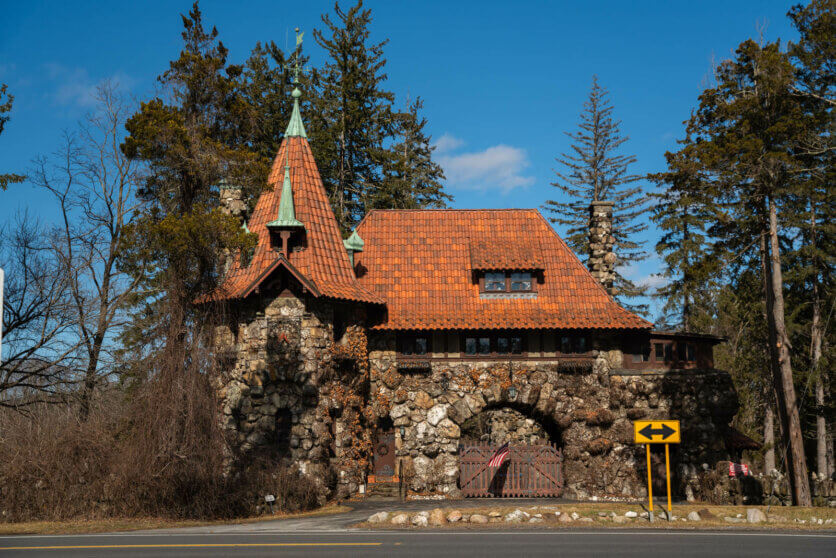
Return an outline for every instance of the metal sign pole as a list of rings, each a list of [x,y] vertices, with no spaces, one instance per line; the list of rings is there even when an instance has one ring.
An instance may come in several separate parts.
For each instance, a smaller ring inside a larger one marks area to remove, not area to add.
[[[649,521],[653,522],[654,517],[653,506],[652,479],[651,469],[651,465],[650,444],[645,444],[646,448],[647,469],[648,479],[649,512]]]
[[[669,461],[669,444],[665,443],[666,470],[667,492],[667,511],[668,521],[672,521],[671,489],[671,479]]]

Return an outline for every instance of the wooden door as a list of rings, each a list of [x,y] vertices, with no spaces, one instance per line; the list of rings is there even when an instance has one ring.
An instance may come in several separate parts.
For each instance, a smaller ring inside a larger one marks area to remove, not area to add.
[[[377,481],[384,481],[393,480],[395,476],[395,438],[394,429],[378,429],[375,439],[373,453],[373,462],[372,473]]]

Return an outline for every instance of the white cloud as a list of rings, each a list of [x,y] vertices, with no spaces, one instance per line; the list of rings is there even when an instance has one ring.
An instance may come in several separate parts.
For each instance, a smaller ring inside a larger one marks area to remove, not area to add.
[[[436,142],[437,150],[437,160],[444,170],[448,183],[455,188],[477,190],[499,189],[506,192],[515,188],[526,187],[534,183],[534,177],[525,176],[521,173],[530,165],[525,150],[511,146],[501,144],[490,147],[482,151],[463,153],[449,153],[464,145],[463,141],[446,133]]]
[[[464,145],[464,141],[449,134],[445,133],[434,142],[435,154],[438,155],[452,151]]]
[[[647,287],[654,290],[667,284],[667,280],[659,274],[651,274],[646,276],[638,278],[637,284],[642,287]]]
[[[58,64],[50,63],[45,65],[46,77],[53,83],[50,96],[54,102],[60,105],[72,105],[84,108],[90,108],[96,104],[96,86],[104,80],[94,80],[85,68],[69,68]],[[133,79],[122,71],[107,78],[125,89],[129,89],[133,83]]]

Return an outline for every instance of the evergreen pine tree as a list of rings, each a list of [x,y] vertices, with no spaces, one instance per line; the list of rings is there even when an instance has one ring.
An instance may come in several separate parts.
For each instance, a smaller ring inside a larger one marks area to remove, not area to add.
[[[666,157],[669,171],[649,176],[652,180],[665,187],[664,192],[652,195],[656,201],[651,218],[662,234],[655,247],[664,262],[662,275],[666,282],[652,294],[663,301],[662,315],[659,319],[659,328],[694,332],[711,333],[706,330],[701,331],[706,325],[705,318],[711,305],[712,295],[716,288],[715,275],[717,267],[706,232],[708,225],[714,221],[715,213],[709,200],[703,200],[703,186],[699,171],[691,161],[680,153],[667,152]],[[690,138],[680,142],[685,145],[690,144]]]
[[[424,129],[428,121],[419,113],[424,104],[419,98],[408,104],[407,111],[395,114],[395,142],[389,149],[391,155],[384,170],[384,179],[370,204],[375,208],[410,209],[429,207],[444,207],[451,197],[443,191],[441,181],[445,178],[442,168],[432,160],[432,153],[435,148],[431,144],[431,138]]]
[[[761,46],[750,40],[739,45],[734,59],[723,62],[717,68],[715,85],[700,94],[700,105],[688,124],[688,134],[693,140],[685,145],[677,156],[690,161],[700,173],[704,200],[713,200],[716,221],[707,232],[716,240],[713,248],[725,261],[744,260],[760,263],[768,338],[767,347],[782,426],[789,449],[788,462],[794,502],[799,505],[810,505],[811,500],[798,404],[794,385],[791,347],[784,294],[784,280],[781,262],[783,245],[794,224],[793,206],[800,193],[794,176],[799,169],[795,151],[810,129],[810,120],[797,96],[792,91],[795,70],[777,42]]]
[[[393,110],[394,94],[381,88],[387,77],[383,70],[386,63],[383,50],[388,41],[370,44],[371,13],[360,1],[348,10],[343,10],[337,2],[334,7],[335,21],[327,14],[321,17],[326,29],[313,31],[315,40],[325,51],[328,58],[323,67],[317,70],[315,78],[318,88],[318,105],[312,117],[309,136],[323,181],[339,224],[344,233],[351,230],[373,204],[377,189],[383,180],[382,169],[391,155],[385,147],[385,140],[393,135],[395,126]]]
[[[630,186],[642,178],[629,172],[629,168],[636,160],[634,156],[616,153],[629,138],[620,134],[620,122],[612,118],[613,108],[608,99],[608,92],[598,84],[597,77],[593,77],[591,90],[580,116],[579,131],[566,134],[573,140],[572,151],[555,159],[567,170],[555,172],[558,180],[552,184],[562,194],[563,200],[548,200],[543,208],[552,215],[550,221],[566,228],[564,238],[572,249],[585,261],[589,254],[588,237],[588,224],[589,206],[594,201],[614,201],[613,220],[614,251],[617,257],[615,286],[618,299],[628,307],[643,313],[647,311],[647,304],[632,304],[628,302],[644,295],[647,289],[630,281],[618,270],[646,259],[648,255],[644,248],[645,242],[636,237],[648,228],[639,218],[649,210],[649,199],[640,186]]]
[[[168,344],[182,342],[188,330],[185,324],[195,317],[195,299],[212,288],[218,277],[218,256],[226,251],[249,247],[253,240],[241,230],[236,219],[221,212],[218,202],[218,185],[223,178],[239,185],[252,196],[263,184],[263,161],[248,146],[246,129],[250,108],[239,93],[241,67],[227,64],[227,50],[219,40],[217,30],[206,31],[196,2],[187,16],[182,16],[184,45],[180,55],[158,79],[164,90],[166,100],[160,97],[141,103],[140,110],[129,119],[125,127],[129,133],[121,147],[129,157],[143,162],[148,167],[147,177],[139,194],[144,201],[146,210],[126,232],[128,250],[122,266],[143,280],[135,301],[140,311],[125,338],[127,346],[142,348],[155,341]]]
[[[788,254],[790,262],[787,279],[791,284],[788,296],[798,324],[794,338],[795,345],[809,347],[808,354],[796,351],[796,357],[802,367],[811,371],[814,378],[815,405],[811,417],[815,424],[816,454],[815,468],[822,477],[830,478],[834,471],[832,423],[835,411],[832,399],[825,396],[830,393],[830,370],[833,364],[834,330],[827,327],[827,301],[833,300],[833,269],[836,262],[836,226],[832,218],[836,210],[836,193],[832,186],[836,180],[836,121],[833,117],[833,109],[836,104],[836,42],[833,31],[836,24],[836,13],[830,0],[814,0],[806,6],[794,6],[788,14],[799,34],[799,41],[789,44],[788,53],[795,64],[796,82],[793,88],[801,97],[811,125],[807,136],[795,151],[800,163],[800,171],[795,173],[801,191],[794,208],[799,232],[795,250]]]
[[[10,119],[8,115],[11,111],[13,105],[14,97],[7,93],[7,84],[0,84],[0,135],[3,132],[5,125]],[[25,178],[24,176],[10,173],[5,174],[0,174],[0,190],[6,190],[9,184],[22,182]]]

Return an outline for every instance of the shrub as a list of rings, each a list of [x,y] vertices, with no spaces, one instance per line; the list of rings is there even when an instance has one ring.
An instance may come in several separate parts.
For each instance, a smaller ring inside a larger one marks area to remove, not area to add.
[[[48,404],[33,408],[27,416],[11,411],[0,412],[0,517],[6,521],[145,516],[210,519],[252,515],[268,493],[274,495],[280,510],[294,511],[316,507],[320,490],[315,480],[281,464],[277,456],[264,456],[232,469],[228,447],[217,419],[217,402],[208,376],[193,368],[175,372],[164,370],[128,392],[114,389],[99,395],[87,420],[81,421],[75,408]]]

